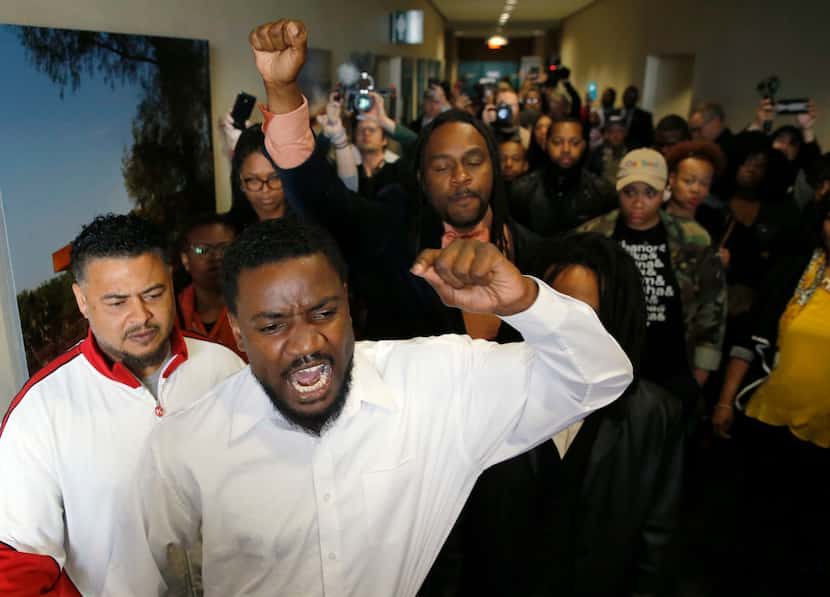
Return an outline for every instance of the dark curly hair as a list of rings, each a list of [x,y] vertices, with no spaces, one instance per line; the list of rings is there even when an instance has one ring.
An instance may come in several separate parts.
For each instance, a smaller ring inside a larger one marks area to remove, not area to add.
[[[165,248],[165,238],[161,230],[148,220],[135,214],[119,215],[110,213],[96,217],[91,223],[83,227],[80,233],[71,243],[71,271],[77,283],[83,281],[87,263],[96,258],[123,257],[135,257],[148,253],[154,253],[169,266],[170,260]]]
[[[655,128],[655,133],[660,132],[668,133],[669,132],[680,132],[681,136],[681,140],[686,141],[691,140],[691,135],[687,121],[682,117],[676,114],[671,114],[662,118],[657,124]]]
[[[709,141],[695,140],[693,141],[684,141],[670,147],[665,155],[669,173],[677,172],[676,171],[682,161],[692,158],[702,160],[708,162],[713,168],[716,177],[722,176],[727,166],[727,159],[723,152],[717,144]]]
[[[584,137],[586,127],[584,123],[578,118],[573,116],[566,116],[559,119],[554,119],[548,131],[547,139],[547,143],[549,143],[554,133],[554,130],[556,126],[564,124],[574,124],[579,125]]]
[[[176,240],[176,247],[179,251],[183,251],[187,250],[190,235],[195,229],[216,224],[223,226],[233,231],[235,235],[239,232],[227,214],[221,214],[214,211],[201,211],[193,214],[189,214],[180,228]]]
[[[598,317],[608,332],[613,336],[630,360],[636,373],[641,360],[646,328],[646,306],[640,273],[632,257],[614,240],[596,233],[570,233],[558,239],[548,241],[537,257],[536,271],[544,272],[544,281],[551,285],[558,275],[573,265],[578,265],[589,269],[597,276],[600,294]]]
[[[774,131],[771,136],[774,143],[780,137],[789,137],[790,143],[799,148],[803,145],[805,141],[802,130],[793,125],[783,125]]]
[[[327,232],[317,226],[289,216],[284,218],[261,221],[250,225],[226,250],[223,257],[222,274],[222,286],[225,302],[230,312],[236,315],[240,276],[243,271],[291,259],[321,254],[330,262],[341,281],[346,282],[348,275],[347,265],[337,244]]]

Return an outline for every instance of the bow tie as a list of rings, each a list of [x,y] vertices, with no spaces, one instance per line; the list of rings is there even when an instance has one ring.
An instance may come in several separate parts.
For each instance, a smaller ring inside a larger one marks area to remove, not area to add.
[[[445,222],[444,225],[444,233],[442,237],[441,247],[445,248],[454,241],[458,239],[474,239],[483,242],[490,242],[490,229],[492,222],[492,212],[489,208],[483,219],[478,222],[472,230],[464,232],[458,231]]]

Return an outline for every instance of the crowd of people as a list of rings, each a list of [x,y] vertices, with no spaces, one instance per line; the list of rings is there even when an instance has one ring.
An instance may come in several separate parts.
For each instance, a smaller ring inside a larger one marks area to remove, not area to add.
[[[0,594],[131,595],[623,596],[671,595],[671,557],[688,484],[701,482],[688,471],[701,450],[739,444],[734,575],[746,594],[811,595],[828,584],[827,506],[830,490],[821,473],[830,463],[830,376],[821,356],[830,346],[830,156],[819,151],[814,104],[792,124],[774,128],[775,105],[762,99],[754,121],[731,132],[722,106],[712,101],[658,120],[639,106],[638,88],[605,89],[598,104],[577,94],[564,68],[552,79],[533,74],[514,89],[507,80],[472,97],[459,86],[430,80],[419,118],[406,125],[388,115],[383,96],[372,91],[370,108],[350,114],[335,89],[320,114],[313,114],[297,83],[307,48],[307,31],[301,22],[283,20],[257,27],[249,38],[266,91],[262,122],[237,131],[228,116],[220,123],[230,148],[232,203],[229,213],[192,214],[172,249],[159,229],[138,215],[98,216],[72,241],[73,290],[89,336],[31,379],[14,399],[0,426]]]

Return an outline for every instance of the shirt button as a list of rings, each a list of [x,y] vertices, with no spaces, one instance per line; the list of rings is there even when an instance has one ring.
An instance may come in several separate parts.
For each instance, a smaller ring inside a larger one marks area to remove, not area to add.
[[[337,556],[336,555],[334,552],[330,552],[328,555],[329,559],[332,560],[336,560]]]
[[[325,502],[329,502],[331,498],[331,494],[330,493],[326,493],[323,497],[323,498]]]

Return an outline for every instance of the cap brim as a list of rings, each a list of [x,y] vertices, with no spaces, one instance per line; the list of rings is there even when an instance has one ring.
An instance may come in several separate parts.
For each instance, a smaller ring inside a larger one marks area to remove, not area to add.
[[[664,190],[668,179],[641,174],[632,174],[617,180],[616,189],[618,192],[628,185],[637,182],[643,182],[660,192]]]

